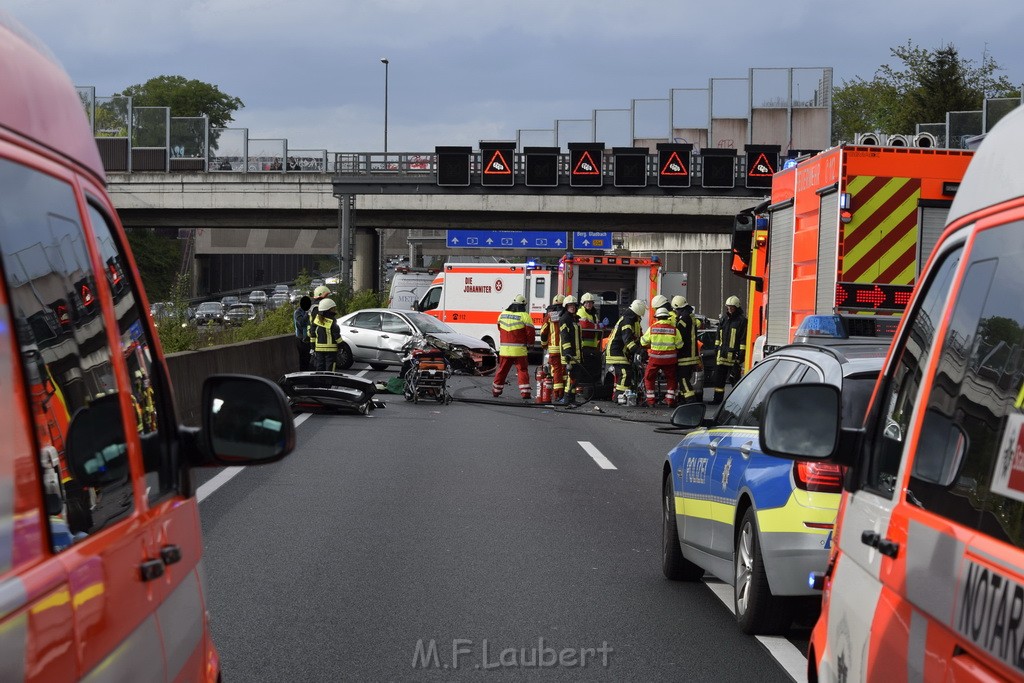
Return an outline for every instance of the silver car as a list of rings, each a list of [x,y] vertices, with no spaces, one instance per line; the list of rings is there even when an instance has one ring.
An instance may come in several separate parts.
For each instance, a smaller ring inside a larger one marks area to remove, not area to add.
[[[390,366],[400,366],[403,362],[403,347],[415,336],[422,336],[445,351],[454,369],[476,374],[486,374],[496,369],[497,359],[494,350],[482,340],[457,332],[444,323],[424,313],[386,309],[364,309],[347,314],[338,320],[343,341],[339,351],[339,367],[343,369],[350,367],[354,361],[368,363],[374,370],[383,370]]]

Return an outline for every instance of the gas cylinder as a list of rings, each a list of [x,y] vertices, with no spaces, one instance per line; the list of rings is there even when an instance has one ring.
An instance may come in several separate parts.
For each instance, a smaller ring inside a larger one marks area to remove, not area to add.
[[[540,396],[541,398],[540,402],[546,404],[551,402],[553,393],[553,378],[549,375],[545,375]]]
[[[536,397],[535,401],[538,403],[542,403],[543,384],[546,374],[544,365],[539,365],[535,377],[537,383],[536,392]]]

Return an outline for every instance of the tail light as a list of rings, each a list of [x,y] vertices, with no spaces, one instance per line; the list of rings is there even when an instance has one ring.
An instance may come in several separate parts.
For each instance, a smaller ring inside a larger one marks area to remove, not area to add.
[[[835,493],[842,493],[843,472],[841,466],[830,463],[806,462],[794,462],[794,479],[797,487],[810,492]]]

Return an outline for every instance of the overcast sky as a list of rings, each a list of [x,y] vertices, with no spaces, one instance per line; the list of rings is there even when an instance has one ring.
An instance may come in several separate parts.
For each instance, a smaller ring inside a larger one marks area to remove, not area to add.
[[[106,96],[159,75],[178,75],[209,82],[246,103],[231,125],[248,128],[251,138],[287,138],[292,149],[325,148],[331,152],[375,152],[383,150],[385,70],[380,58],[388,58],[388,149],[392,152],[428,152],[438,145],[475,145],[481,140],[515,140],[518,130],[553,129],[556,118],[565,120],[562,139],[589,140],[590,120],[594,109],[625,109],[635,100],[664,100],[673,88],[707,88],[709,78],[744,78],[750,68],[833,67],[836,86],[857,76],[870,79],[880,64],[897,64],[889,50],[908,41],[932,50],[951,43],[977,64],[987,49],[1014,83],[1024,82],[1024,0],[864,0],[855,3],[826,0],[617,0],[173,0],[0,0],[2,7],[50,46],[77,85],[95,86],[97,96]],[[639,102],[637,133],[667,136],[667,103]],[[628,135],[628,113],[601,113],[598,139],[621,146]],[[523,133],[524,144],[552,145],[551,133]]]

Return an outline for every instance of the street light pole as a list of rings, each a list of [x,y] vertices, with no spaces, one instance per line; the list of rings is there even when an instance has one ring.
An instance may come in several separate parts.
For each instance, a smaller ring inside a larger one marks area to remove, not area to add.
[[[389,61],[386,57],[379,60],[385,65],[385,81],[384,104],[384,153],[387,154],[388,148],[388,83]]]

